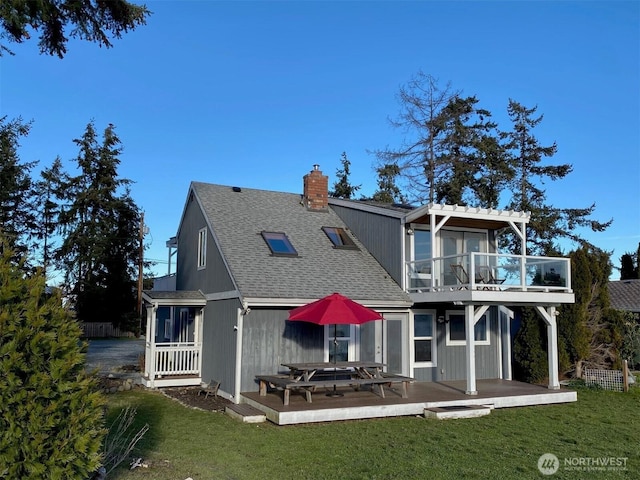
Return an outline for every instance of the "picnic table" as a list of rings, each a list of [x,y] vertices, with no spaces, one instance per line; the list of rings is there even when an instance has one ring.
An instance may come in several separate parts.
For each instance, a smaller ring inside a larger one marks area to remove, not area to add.
[[[281,365],[289,369],[289,373],[281,375],[257,375],[256,377],[260,384],[259,391],[261,396],[266,396],[268,387],[277,388],[283,390],[283,399],[284,405],[289,405],[290,390],[301,390],[305,393],[306,401],[312,404],[312,393],[319,387],[351,386],[357,389],[362,386],[371,386],[373,392],[376,386],[380,397],[385,398],[385,386],[390,387],[394,384],[402,386],[400,396],[407,399],[407,384],[414,379],[407,377],[383,372],[384,364],[375,362],[357,361],[331,363],[327,362],[287,363]]]
[[[310,381],[314,376],[320,372],[326,376],[326,374],[345,375],[350,375],[354,377],[366,379],[379,378],[385,365],[381,363],[360,361],[342,361],[340,362],[317,362],[295,363],[284,363],[280,365],[290,369],[289,376],[298,380]]]

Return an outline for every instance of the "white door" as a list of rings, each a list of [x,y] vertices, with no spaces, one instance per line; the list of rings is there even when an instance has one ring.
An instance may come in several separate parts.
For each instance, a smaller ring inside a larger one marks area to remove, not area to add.
[[[440,254],[444,257],[442,266],[444,279],[444,285],[454,285],[458,282],[453,265],[460,265],[464,263],[462,255],[464,248],[464,233],[460,231],[442,230],[441,231],[442,253]]]
[[[443,265],[446,284],[454,284],[457,280],[451,267],[452,264],[462,265],[466,273],[471,276],[470,256],[466,254],[475,253],[481,254],[487,252],[487,234],[483,232],[469,232],[446,230],[441,230],[442,248],[442,256],[446,257]],[[487,258],[483,255],[474,255],[474,272],[477,281],[479,271],[478,266],[487,264]]]
[[[398,374],[408,375],[408,351],[407,328],[408,317],[407,314],[395,313],[385,313],[383,320],[375,322],[376,326],[375,331],[375,361],[386,365],[385,371]]]

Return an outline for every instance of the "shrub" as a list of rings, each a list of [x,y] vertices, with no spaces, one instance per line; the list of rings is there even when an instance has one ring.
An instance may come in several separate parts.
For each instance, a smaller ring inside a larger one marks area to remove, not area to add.
[[[104,399],[97,390],[96,379],[84,373],[84,346],[80,341],[80,327],[68,310],[63,307],[59,294],[51,296],[45,295],[45,279],[41,273],[26,274],[22,264],[12,263],[11,254],[0,240],[0,478],[23,479],[86,479],[100,464],[101,441],[104,435],[103,420]]]

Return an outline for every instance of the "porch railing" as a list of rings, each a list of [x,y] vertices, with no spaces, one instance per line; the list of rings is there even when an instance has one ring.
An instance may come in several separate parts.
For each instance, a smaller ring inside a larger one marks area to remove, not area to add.
[[[201,342],[181,342],[177,343],[157,343],[153,345],[148,345],[147,348],[151,347],[152,353],[154,360],[153,364],[148,366],[152,369],[155,376],[164,375],[199,375],[201,370],[201,354],[202,346]]]
[[[519,255],[478,253],[471,253],[439,257],[426,260],[406,262],[406,283],[408,292],[429,292],[460,288],[479,289],[536,291],[571,291],[571,282],[570,259],[557,257],[523,256]]]

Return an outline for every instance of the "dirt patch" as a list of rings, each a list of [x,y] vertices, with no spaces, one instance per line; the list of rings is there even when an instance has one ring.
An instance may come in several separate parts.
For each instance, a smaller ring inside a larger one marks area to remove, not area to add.
[[[213,411],[224,412],[226,406],[231,405],[230,401],[219,396],[217,397],[210,395],[206,398],[204,393],[199,394],[201,387],[180,387],[178,388],[163,388],[162,392],[166,395],[174,399],[188,407],[209,411]]]

